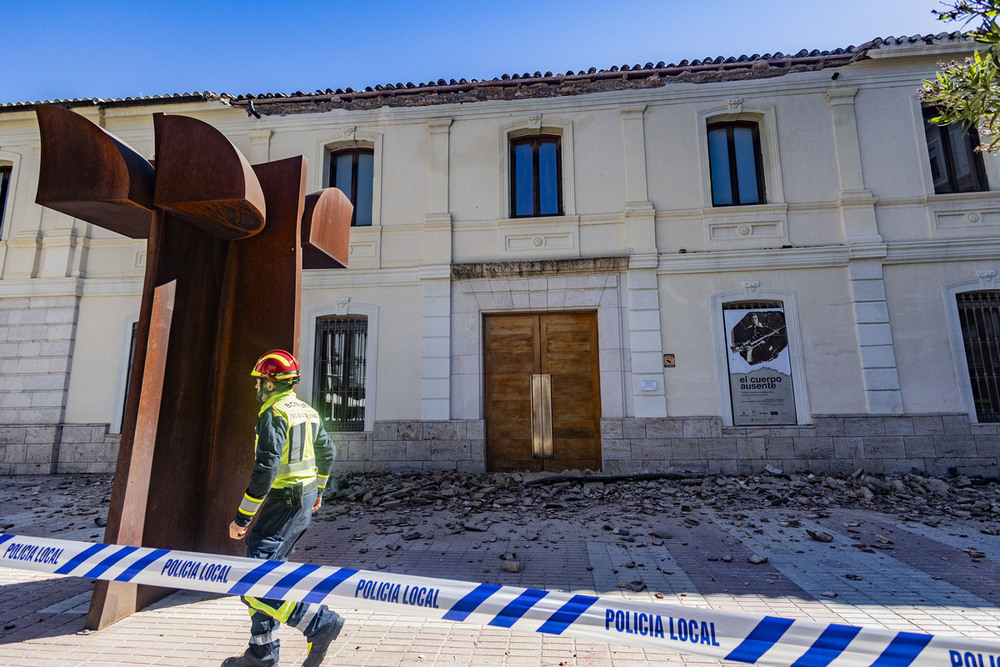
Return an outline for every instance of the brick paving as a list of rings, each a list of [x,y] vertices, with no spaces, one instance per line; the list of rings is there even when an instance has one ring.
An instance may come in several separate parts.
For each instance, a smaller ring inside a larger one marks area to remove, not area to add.
[[[517,510],[501,507],[457,513],[428,507],[405,510],[327,503],[292,559],[303,562],[566,591],[703,608],[977,638],[1000,641],[1000,536],[983,533],[983,519],[950,517],[932,521],[850,507],[807,509],[757,507],[733,510],[692,502],[682,507],[662,505],[655,499],[627,507],[590,504]],[[15,667],[59,665],[214,665],[243,649],[249,626],[247,611],[238,599],[182,591],[98,633],[83,630],[91,581],[0,567],[0,664]],[[326,661],[330,665],[383,666],[422,665],[522,665],[615,666],[679,664],[717,666],[720,660],[499,628],[418,618],[344,607],[347,625]],[[109,475],[0,477],[0,524],[4,532],[93,541],[101,539],[110,485]],[[282,664],[299,664],[305,652],[305,640],[293,630],[282,629]],[[519,562],[518,572],[504,571],[502,557]]]

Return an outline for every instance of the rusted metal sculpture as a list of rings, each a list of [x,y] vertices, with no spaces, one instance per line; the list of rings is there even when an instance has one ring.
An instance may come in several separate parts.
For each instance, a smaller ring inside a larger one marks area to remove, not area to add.
[[[133,367],[105,540],[110,543],[241,555],[243,545],[228,538],[228,526],[252,469],[252,431],[258,408],[248,373],[262,350],[282,347],[298,355],[302,258],[310,268],[346,267],[352,204],[335,188],[306,196],[306,159],[298,157],[252,166],[219,131],[190,117],[154,114],[156,168],[127,145],[79,115],[57,107],[41,106],[35,108],[41,135],[41,161],[37,203],[133,238],[148,238],[145,275]],[[168,594],[171,590],[97,581],[85,627],[101,629]]]

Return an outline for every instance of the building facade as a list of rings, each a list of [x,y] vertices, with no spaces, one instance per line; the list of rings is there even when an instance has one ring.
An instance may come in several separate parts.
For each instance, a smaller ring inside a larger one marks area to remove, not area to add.
[[[958,34],[881,40],[845,49],[543,74],[247,98],[204,93],[157,98],[61,101],[153,159],[152,112],[192,115],[220,129],[254,164],[301,154],[310,161],[309,191],[336,185],[355,202],[348,269],[304,272],[300,394],[325,414],[344,470],[596,470],[613,473],[690,470],[739,475],[771,468],[826,473],[922,471],[997,476],[1000,459],[1000,167],[995,156],[974,152],[976,133],[929,125],[917,91],[941,61],[965,57],[973,46]],[[34,204],[40,145],[31,104],[6,104],[0,115],[0,473],[114,471],[144,267],[145,245]]]

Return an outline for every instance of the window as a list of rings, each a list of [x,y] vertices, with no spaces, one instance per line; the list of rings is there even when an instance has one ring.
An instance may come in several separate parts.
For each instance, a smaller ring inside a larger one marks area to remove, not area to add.
[[[562,215],[561,152],[560,137],[543,135],[531,135],[510,140],[511,208],[512,217],[524,217],[554,215]]]
[[[9,165],[0,165],[0,237],[3,233],[4,219],[4,214],[6,203],[7,195],[12,173],[12,167]]]
[[[352,315],[322,317],[317,320],[315,380],[313,392],[315,407],[324,419],[324,424],[328,431],[363,431],[365,426],[365,397],[366,355],[368,317]]]
[[[956,294],[959,317],[976,415],[979,422],[1000,422],[1000,291],[979,291]]]
[[[370,148],[353,148],[330,153],[330,185],[339,189],[346,195],[354,206],[351,226],[372,226],[374,150]]]
[[[708,125],[708,140],[713,206],[760,204],[766,201],[765,196],[762,154],[758,124],[752,121],[717,122]]]
[[[984,191],[988,189],[982,157],[975,149],[979,146],[979,136],[974,128],[965,128],[959,123],[944,126],[932,124],[929,120],[939,114],[935,109],[924,109],[924,126],[935,194]]]

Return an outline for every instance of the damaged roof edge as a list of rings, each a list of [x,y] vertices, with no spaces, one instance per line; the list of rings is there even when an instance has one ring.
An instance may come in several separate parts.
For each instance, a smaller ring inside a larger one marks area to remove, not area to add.
[[[818,70],[849,65],[859,60],[907,53],[926,52],[928,45],[938,52],[974,47],[972,39],[960,31],[904,37],[880,37],[860,45],[826,51],[804,49],[794,54],[778,53],[761,55],[707,58],[668,64],[627,65],[561,74],[544,73],[504,75],[487,80],[439,80],[425,83],[387,84],[356,90],[351,88],[303,93],[273,93],[238,95],[208,92],[107,99],[93,98],[0,104],[0,112],[28,111],[37,104],[49,104],[70,108],[90,107],[119,108],[190,102],[216,102],[244,109],[252,105],[260,113],[281,115],[339,108],[351,110],[385,106],[428,106],[447,103],[567,95],[646,86],[660,86],[675,82],[708,83],[720,81],[781,76],[793,72]]]
[[[794,54],[781,53],[686,61],[667,65],[663,63],[617,67],[560,74],[544,73],[506,75],[488,80],[441,80],[426,83],[388,84],[356,90],[350,88],[310,93],[243,95],[233,98],[229,104],[243,109],[253,104],[255,112],[280,115],[328,110],[335,108],[354,110],[383,106],[424,106],[495,99],[515,99],[576,94],[645,86],[660,86],[675,82],[706,83],[730,80],[782,76],[789,73],[845,66],[890,50],[900,55],[924,53],[929,45],[935,47],[936,52],[964,50],[974,44],[967,35],[957,32],[880,38],[862,44],[832,51],[804,50]]]

